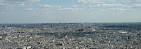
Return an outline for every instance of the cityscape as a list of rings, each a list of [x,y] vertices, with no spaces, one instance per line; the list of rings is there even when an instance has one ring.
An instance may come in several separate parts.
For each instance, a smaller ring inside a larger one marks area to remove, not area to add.
[[[141,23],[40,23],[36,24],[0,24],[0,48],[3,49],[141,49]]]
[[[141,0],[0,0],[0,49],[141,49]]]

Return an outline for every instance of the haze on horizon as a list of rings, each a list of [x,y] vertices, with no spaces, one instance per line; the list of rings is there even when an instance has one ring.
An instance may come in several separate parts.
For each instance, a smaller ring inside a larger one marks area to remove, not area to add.
[[[0,0],[0,23],[60,23],[58,22],[67,23],[73,23],[79,22],[77,23],[84,22],[117,22],[141,22],[141,0]]]

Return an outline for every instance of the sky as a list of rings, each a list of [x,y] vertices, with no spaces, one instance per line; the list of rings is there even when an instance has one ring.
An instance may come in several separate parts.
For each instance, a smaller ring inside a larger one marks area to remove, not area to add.
[[[104,22],[141,22],[141,0],[0,0],[0,23],[61,23],[80,23],[87,22],[91,23]]]

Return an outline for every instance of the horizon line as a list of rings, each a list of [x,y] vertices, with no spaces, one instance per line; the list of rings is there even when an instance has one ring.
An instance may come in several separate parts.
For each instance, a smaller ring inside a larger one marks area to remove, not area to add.
[[[58,24],[59,23],[141,23],[141,22],[48,22],[40,23],[42,22],[39,22],[35,23],[0,23],[1,24],[49,24],[54,23]]]

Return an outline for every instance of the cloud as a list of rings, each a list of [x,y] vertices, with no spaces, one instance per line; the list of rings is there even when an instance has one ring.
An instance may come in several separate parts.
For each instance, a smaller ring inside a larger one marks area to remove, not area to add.
[[[137,7],[141,7],[141,4],[133,4],[133,6]]]
[[[115,3],[126,2],[141,2],[141,0],[78,0],[78,3],[102,3],[111,2]]]
[[[2,0],[1,3],[3,3],[11,5],[24,5],[26,3],[32,3],[36,1],[41,1],[39,0]]]
[[[39,7],[42,8],[61,8],[61,6],[52,5],[44,4],[39,4]]]
[[[87,9],[81,8],[77,6],[78,7],[74,7],[62,8],[56,9],[63,12],[83,12]]]
[[[108,4],[104,3],[102,4],[90,5],[89,8],[129,8],[130,6],[131,5],[121,4]]]
[[[18,2],[30,2],[41,1],[39,0],[5,0],[3,1],[15,3]]]
[[[89,9],[93,10],[106,11],[114,11],[112,12],[121,11],[133,11],[135,9],[131,7],[134,7],[131,5],[122,4],[118,3],[112,4],[102,3],[104,4],[99,4],[91,5],[90,4]]]
[[[0,10],[8,10],[15,9],[19,7],[19,8],[22,7],[28,6],[33,3],[41,0],[0,0]]]
[[[141,4],[134,4],[130,7],[133,8],[139,8],[140,9],[141,8]]]
[[[110,7],[128,7],[126,5],[120,4],[102,4],[99,6]]]
[[[13,8],[13,6],[8,4],[2,3],[0,3],[0,11],[7,10],[9,10]]]
[[[63,10],[68,11],[81,11],[85,9],[81,8],[63,8]]]
[[[137,2],[141,2],[141,0],[134,0]]]
[[[122,10],[126,10],[127,7],[128,8],[132,8],[130,7],[137,8],[141,8],[141,4],[134,3],[132,4],[128,2],[141,2],[141,0],[76,0],[79,2],[77,3],[82,3],[87,4],[83,6],[82,4],[73,4],[72,6],[60,5],[53,4],[52,6],[52,4],[48,4],[44,3],[45,4],[40,3],[43,1],[39,0],[0,0],[0,10],[6,9],[10,8],[8,9],[13,9],[22,8],[22,10],[26,10],[25,9],[28,11],[29,9],[29,11],[36,10],[51,10],[49,9],[53,10],[57,10],[68,11],[80,11],[89,10],[90,7],[91,9],[94,8],[100,9],[107,8],[125,8],[125,9],[120,9]],[[39,4],[36,6],[32,4],[36,2],[39,2],[35,4]],[[95,4],[92,3],[97,3]],[[61,6],[66,6],[64,7]],[[127,2],[129,3],[126,3]]]
[[[120,0],[118,1],[122,1],[133,2],[141,2],[141,0]]]
[[[98,3],[102,2],[102,0],[78,0],[78,3]]]

